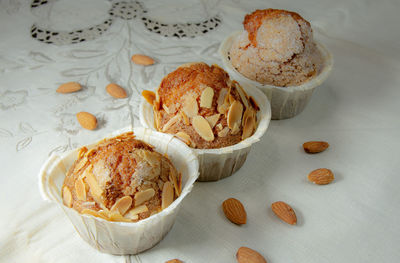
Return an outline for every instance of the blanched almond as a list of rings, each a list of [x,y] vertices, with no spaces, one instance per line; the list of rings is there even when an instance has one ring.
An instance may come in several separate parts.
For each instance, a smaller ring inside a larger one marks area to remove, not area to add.
[[[64,94],[69,93],[75,92],[80,90],[82,89],[81,85],[77,82],[66,82],[68,83],[61,84],[56,91],[56,92]]]
[[[195,130],[204,140],[209,141],[213,141],[214,139],[214,135],[210,126],[206,119],[205,119],[201,116],[195,116],[192,121],[193,128],[195,129]]]
[[[72,195],[70,189],[66,186],[64,186],[63,191],[63,200],[64,204],[68,207],[71,207],[72,205]]]
[[[140,205],[152,198],[155,194],[155,193],[154,189],[150,188],[136,193],[134,198],[135,200],[135,207]]]
[[[143,90],[142,93],[142,95],[146,100],[149,104],[153,105],[153,103],[156,97],[155,93],[151,91],[147,90]]]
[[[76,195],[79,200],[85,201],[86,199],[86,187],[82,179],[82,178],[75,180],[75,189]]]
[[[128,209],[129,209],[132,204],[132,198],[129,196],[125,196],[120,198],[119,198],[112,207],[111,210],[111,212],[118,212],[122,215],[124,215]]]
[[[136,63],[135,64],[147,66],[148,65],[152,65],[156,62],[150,57],[145,55],[139,54],[134,54],[131,58],[132,62]]]
[[[202,92],[200,99],[200,107],[209,108],[211,108],[214,95],[214,90],[210,87],[206,87]]]
[[[213,114],[215,115],[205,117],[205,118],[208,122],[211,128],[213,128],[216,124],[219,119],[220,115],[221,114]]]
[[[78,121],[83,128],[90,130],[94,130],[97,126],[97,120],[95,116],[87,112],[80,112],[76,114],[76,116]]]
[[[119,85],[114,83],[111,83],[106,86],[106,90],[108,94],[115,98],[125,98],[127,97],[127,93],[126,93],[125,89],[124,89],[120,86]]]
[[[165,182],[163,187],[162,194],[162,203],[161,208],[164,209],[166,208],[173,202],[174,198],[174,190],[172,185],[171,182],[167,181],[168,182]]]
[[[235,100],[231,105],[228,112],[227,119],[228,127],[231,129],[233,129],[234,125],[237,124],[240,126],[243,110],[243,106],[240,102]]]

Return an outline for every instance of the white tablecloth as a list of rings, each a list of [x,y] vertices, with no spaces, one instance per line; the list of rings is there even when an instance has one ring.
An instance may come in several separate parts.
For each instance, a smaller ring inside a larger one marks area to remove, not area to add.
[[[339,0],[221,1],[143,1],[133,14],[110,15],[109,10],[118,1],[92,0],[58,0],[40,1],[4,0],[0,3],[0,156],[1,163],[0,184],[0,262],[163,262],[174,257],[189,262],[235,262],[235,252],[242,245],[258,250],[271,263],[306,262],[397,262],[400,257],[400,178],[399,174],[400,96],[400,1]],[[315,92],[306,110],[293,119],[272,122],[264,137],[252,150],[245,165],[233,176],[218,182],[196,183],[192,192],[184,202],[176,223],[165,239],[152,249],[135,256],[114,256],[100,253],[82,241],[60,208],[42,201],[37,185],[37,174],[44,160],[53,152],[60,153],[103,137],[115,130],[132,124],[139,125],[137,109],[141,90],[155,88],[164,75],[183,62],[197,61],[220,63],[217,50],[222,39],[233,31],[241,29],[243,16],[251,11],[271,7],[296,11],[312,23],[316,37],[328,47],[334,55],[335,65],[331,77]],[[241,200],[247,210],[248,220],[247,225],[237,226],[225,219],[221,209],[221,202],[230,196]],[[298,215],[298,226],[283,224],[270,210],[270,203],[281,199],[292,205]],[[147,28],[143,16],[152,23],[157,20],[160,24],[193,23],[179,34],[194,34],[194,38],[170,36],[165,37],[159,34],[175,34],[172,29],[158,33]],[[328,186],[316,186],[307,181],[306,176],[312,170],[321,167],[331,168],[337,178]],[[75,113],[80,111],[92,112],[99,118],[99,128],[94,131],[83,130],[76,122]],[[325,153],[307,156],[301,149],[302,142],[318,139],[327,141],[332,145]],[[60,83],[76,80],[85,86],[84,91],[66,96],[54,92]],[[115,100],[106,93],[104,87],[111,82],[117,82],[129,91],[129,99]],[[146,68],[131,64],[130,55],[141,52],[157,59],[157,65]],[[195,23],[215,18],[204,24],[208,32],[196,31]]]

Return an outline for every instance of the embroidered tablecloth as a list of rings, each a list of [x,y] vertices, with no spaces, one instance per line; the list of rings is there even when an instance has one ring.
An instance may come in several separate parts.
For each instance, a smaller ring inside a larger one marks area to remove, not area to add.
[[[399,1],[338,0],[265,1],[213,0],[132,1],[128,0],[1,0],[0,5],[0,156],[1,163],[0,184],[0,262],[163,262],[176,257],[186,262],[235,262],[235,253],[240,246],[247,246],[260,252],[270,263],[300,262],[396,262],[400,257],[400,178],[399,174],[400,124],[400,30]],[[100,253],[84,242],[59,208],[43,201],[39,193],[37,175],[42,164],[51,153],[61,153],[101,138],[122,127],[139,125],[138,112],[141,90],[156,88],[163,76],[184,62],[199,61],[221,64],[217,50],[222,40],[232,32],[241,29],[244,14],[263,8],[281,8],[298,12],[312,24],[316,38],[326,45],[333,54],[335,62],[333,72],[326,82],[314,92],[311,102],[301,114],[291,119],[271,122],[269,129],[260,142],[254,146],[244,166],[234,175],[218,182],[196,183],[192,192],[184,201],[177,220],[169,234],[157,246],[139,255],[115,256]],[[247,210],[248,222],[242,226],[233,225],[223,215],[221,203],[230,196],[241,200]],[[270,204],[278,199],[293,205],[298,217],[298,226],[283,224],[270,210]],[[331,168],[336,177],[334,183],[320,187],[308,182],[306,176],[310,171],[321,167]],[[327,140],[332,147],[320,155],[306,155],[301,148],[302,143],[309,140]],[[75,113],[85,110],[96,115],[100,126],[94,131],[84,130],[77,123]],[[60,83],[76,81],[85,86],[82,91],[67,96],[54,92]],[[128,99],[114,99],[106,93],[105,86],[112,82],[120,83],[129,93]],[[136,53],[146,54],[156,59],[155,66],[145,67],[132,64],[129,57]]]

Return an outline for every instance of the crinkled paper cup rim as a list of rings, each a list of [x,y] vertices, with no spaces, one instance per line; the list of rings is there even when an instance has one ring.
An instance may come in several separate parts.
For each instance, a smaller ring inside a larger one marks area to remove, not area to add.
[[[236,31],[224,39],[221,43],[219,49],[219,53],[223,63],[225,69],[228,70],[229,74],[240,83],[245,82],[261,89],[275,89],[289,93],[300,91],[304,91],[308,90],[313,89],[322,84],[326,80],[330,73],[333,67],[333,59],[332,55],[329,51],[323,44],[318,41],[314,41],[316,44],[323,57],[324,63],[322,71],[318,75],[312,79],[300,85],[296,86],[281,87],[272,85],[264,84],[258,82],[250,79],[244,76],[234,68],[229,58],[227,57],[234,39],[238,37],[243,31]]]
[[[257,129],[253,135],[238,143],[227,147],[212,149],[200,149],[190,148],[198,155],[212,155],[227,154],[244,149],[249,147],[253,144],[259,141],[266,131],[269,125],[271,118],[271,109],[270,104],[265,94],[258,89],[253,87],[242,87],[248,95],[253,97],[261,110],[257,113],[258,123]],[[156,130],[154,126],[154,120],[153,109],[151,105],[143,98],[142,99],[140,104],[139,115],[141,124],[145,127],[154,130]]]
[[[106,226],[109,232],[113,229],[128,228],[133,231],[138,231],[143,229],[146,224],[152,224],[159,221],[163,223],[166,217],[170,220],[172,213],[174,221],[182,201],[185,197],[192,189],[194,183],[197,179],[199,175],[199,163],[196,154],[180,140],[168,134],[161,133],[153,130],[141,127],[132,128],[128,127],[114,132],[104,138],[111,138],[125,132],[132,131],[137,139],[141,140],[154,146],[155,150],[163,154],[168,153],[168,156],[179,172],[182,172],[182,193],[170,206],[158,213],[145,219],[135,222],[115,222],[85,214],[81,214],[72,208],[66,207],[63,203],[61,195],[61,191],[63,180],[66,172],[73,161],[77,158],[78,148],[62,154],[52,154],[44,163],[39,173],[39,186],[41,195],[44,200],[57,204],[64,210],[77,230],[81,227],[76,225],[70,217],[78,218],[96,221]],[[115,254],[135,254],[152,247],[160,241],[170,229],[163,234],[157,233],[161,238],[149,246],[143,245],[144,249],[135,250],[134,248],[125,250],[118,251],[118,249],[99,249],[103,252]],[[97,143],[93,143],[85,146],[91,148]],[[119,233],[112,233],[114,239]],[[85,240],[90,243],[82,234],[78,231]],[[174,222],[167,222],[171,227]]]

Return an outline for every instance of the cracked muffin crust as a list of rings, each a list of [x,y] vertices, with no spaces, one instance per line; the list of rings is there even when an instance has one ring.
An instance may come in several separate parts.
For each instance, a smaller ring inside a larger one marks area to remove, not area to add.
[[[299,85],[311,79],[319,73],[321,66],[321,55],[314,42],[312,29],[309,22],[303,19],[299,14],[285,10],[271,9],[257,10],[250,14],[246,15],[243,24],[245,30],[234,40],[230,50],[229,55],[232,64],[241,74],[250,79],[261,83],[283,87]]]
[[[153,105],[153,110],[156,129],[166,133],[173,134],[191,147],[202,149],[220,148],[236,144],[252,135],[257,127],[257,118],[256,114],[259,109],[253,98],[248,96],[238,83],[230,80],[229,76],[223,69],[216,65],[210,66],[204,63],[189,63],[181,66],[163,78],[161,83],[155,94],[144,90],[143,95],[149,103]]]
[[[98,143],[90,151],[85,147],[81,148],[77,159],[68,171],[63,184],[62,191],[63,202],[66,206],[71,207],[81,213],[91,215],[112,221],[135,222],[146,218],[166,208],[180,195],[182,186],[181,177],[178,173],[169,159],[154,150],[152,146],[136,139],[131,131],[112,138],[106,139]]]

